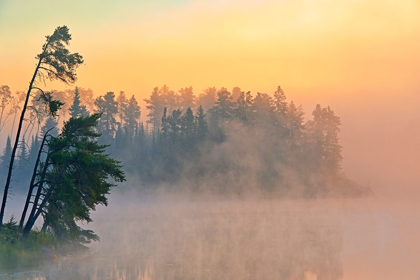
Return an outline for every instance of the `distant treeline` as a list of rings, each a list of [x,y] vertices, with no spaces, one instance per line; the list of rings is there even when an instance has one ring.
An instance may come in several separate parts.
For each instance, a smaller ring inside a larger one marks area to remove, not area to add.
[[[41,136],[52,127],[58,135],[58,122],[72,117],[85,116],[95,112],[102,113],[97,129],[101,134],[100,143],[109,145],[108,152],[121,161],[128,176],[138,181],[138,187],[150,190],[160,187],[173,191],[184,190],[203,192],[235,194],[257,191],[270,194],[305,196],[318,196],[347,193],[358,194],[357,187],[343,176],[341,170],[341,147],[339,143],[340,119],[330,107],[316,106],[312,113],[312,118],[305,122],[302,107],[287,101],[284,92],[279,86],[272,96],[266,93],[251,94],[236,87],[232,90],[208,88],[196,98],[191,87],[181,89],[178,93],[165,86],[154,89],[149,98],[145,99],[147,112],[147,122],[141,122],[141,109],[135,96],[127,97],[123,91],[116,96],[112,91],[95,99],[92,91],[80,88],[66,91],[53,91],[53,97],[65,103],[57,118],[48,117],[37,98],[33,98],[30,117],[27,121],[24,139],[21,143],[15,178],[26,187],[36,154],[39,148]],[[0,130],[6,121],[14,123],[21,99],[21,93],[12,94],[6,85],[1,88]],[[10,158],[11,146],[9,137],[0,162],[0,178],[2,182]]]

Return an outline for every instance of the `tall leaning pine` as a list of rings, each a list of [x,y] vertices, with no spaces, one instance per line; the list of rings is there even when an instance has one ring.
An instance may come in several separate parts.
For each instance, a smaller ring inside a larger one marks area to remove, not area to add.
[[[71,39],[67,25],[56,28],[53,34],[46,37],[46,41],[42,48],[42,52],[36,56],[37,64],[27,92],[25,102],[21,114],[14,144],[12,151],[9,167],[2,200],[0,215],[0,231],[2,227],[5,209],[11,180],[14,162],[18,146],[23,123],[30,96],[32,90],[37,90],[41,92],[41,96],[47,107],[49,112],[54,116],[62,103],[52,100],[51,94],[44,92],[41,88],[37,87],[37,81],[47,79],[51,81],[58,80],[70,85],[75,82],[77,77],[75,71],[78,66],[83,63],[83,57],[77,53],[71,53],[67,48]]]

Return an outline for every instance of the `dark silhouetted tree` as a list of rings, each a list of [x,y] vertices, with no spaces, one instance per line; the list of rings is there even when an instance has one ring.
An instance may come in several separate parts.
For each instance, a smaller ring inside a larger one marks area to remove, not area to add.
[[[4,180],[7,173],[8,167],[9,169],[9,164],[11,156],[12,150],[11,144],[11,140],[9,136],[7,138],[6,145],[0,158],[0,179]]]
[[[42,48],[42,52],[35,57],[38,61],[32,78],[29,85],[18,126],[15,141],[13,147],[8,173],[5,185],[2,203],[0,213],[0,230],[3,224],[3,220],[12,174],[13,167],[17,149],[20,140],[21,132],[26,111],[31,92],[34,88],[42,93],[42,99],[47,105],[48,110],[51,114],[55,115],[62,103],[57,101],[53,100],[51,94],[46,93],[40,88],[35,85],[37,78],[62,81],[67,84],[74,83],[76,80],[76,68],[84,62],[82,56],[77,53],[71,53],[66,47],[72,38],[66,25],[61,27],[57,27],[52,35],[46,37],[46,41]]]
[[[206,115],[202,106],[201,107],[201,104],[197,110],[196,118],[195,116],[196,125],[197,133],[196,131],[197,138],[199,141],[203,141],[206,139],[208,132],[208,127],[206,117]]]
[[[114,139],[115,133],[117,129],[117,124],[116,117],[118,113],[118,104],[115,100],[115,96],[113,92],[108,92],[103,96],[99,96],[95,101],[96,108],[97,106],[96,112],[101,114],[98,124],[98,131],[101,135],[100,140],[101,138],[102,142],[108,145],[112,143]]]
[[[76,222],[81,221],[91,222],[90,211],[95,209],[98,204],[108,205],[106,196],[114,185],[109,179],[119,182],[125,180],[120,163],[106,155],[104,145],[99,145],[97,140],[99,135],[94,130],[101,114],[95,114],[85,118],[81,117],[72,119],[65,123],[61,133],[58,137],[51,137],[47,146],[47,158],[40,167],[40,172],[36,182],[37,190],[32,204],[33,206],[23,230],[23,237],[26,237],[41,214],[44,219],[43,229],[49,228],[60,240],[69,241],[75,241],[82,244],[98,238],[92,231],[82,229]],[[21,220],[25,220],[23,214]]]
[[[130,140],[134,137],[135,133],[135,131],[138,127],[138,126],[140,119],[141,113],[141,109],[134,95],[132,95],[132,96],[128,101],[125,111],[124,116],[124,120],[125,126],[128,136],[127,136]]]
[[[147,105],[146,106],[149,112],[147,116],[148,116],[148,118],[147,123],[148,123],[152,124],[153,128],[153,135],[155,135],[156,136],[160,128],[162,118],[165,105],[164,99],[162,97],[159,92],[159,90],[156,86],[151,94],[149,99],[144,99]]]
[[[75,118],[82,116],[85,117],[89,115],[89,113],[85,105],[81,105],[81,102],[80,95],[78,87],[76,87],[74,92],[74,96],[72,105],[69,109],[70,115],[70,117]]]

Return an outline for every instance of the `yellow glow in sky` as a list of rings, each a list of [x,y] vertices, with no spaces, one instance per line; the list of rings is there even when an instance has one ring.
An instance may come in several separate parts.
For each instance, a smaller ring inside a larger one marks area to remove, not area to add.
[[[208,86],[236,86],[255,91],[273,91],[279,83],[285,88],[300,91],[310,90],[337,91],[348,88],[370,90],[379,90],[384,82],[393,82],[386,86],[394,88],[413,86],[420,77],[420,2],[414,0],[392,1],[332,1],[328,0],[310,1],[306,0],[288,1],[229,1],[120,1],[119,5],[111,1],[44,1],[40,4],[30,1],[5,1],[0,4],[0,83],[10,85],[14,91],[26,88],[35,64],[34,56],[39,52],[45,36],[51,33],[56,26],[67,24],[73,36],[71,50],[80,52],[85,57],[85,65],[78,70],[79,86],[92,88],[96,94],[121,90],[144,97],[148,95],[153,87],[167,84],[174,89],[192,85],[197,93]],[[47,87],[62,88],[59,84],[48,84]]]
[[[35,68],[35,55],[39,53],[47,35],[51,34],[57,26],[67,25],[73,37],[70,48],[84,56],[86,64],[78,69],[78,86],[92,89],[96,95],[102,95],[109,91],[125,91],[127,95],[136,95],[139,100],[148,97],[153,88],[166,84],[173,90],[192,85],[196,94],[211,86],[231,88],[237,86],[247,90],[273,93],[278,85],[282,86],[288,98],[303,104],[309,119],[311,110],[318,101],[325,106],[330,105],[342,119],[341,143],[344,147],[344,168],[349,175],[363,184],[393,185],[402,183],[418,190],[419,158],[418,142],[420,138],[420,5],[418,0],[178,0],[124,0],[120,1],[100,0],[70,0],[58,1],[0,0],[0,85],[9,85],[13,91],[26,89]],[[63,89],[64,85],[57,83],[46,83],[46,89]],[[382,175],[394,173],[396,178],[393,182]],[[147,113],[142,103],[143,119]]]

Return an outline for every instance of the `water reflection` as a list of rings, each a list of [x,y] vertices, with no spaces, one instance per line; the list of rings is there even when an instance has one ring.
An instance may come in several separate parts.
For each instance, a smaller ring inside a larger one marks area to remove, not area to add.
[[[96,231],[101,235],[102,241],[94,246],[88,255],[60,259],[53,263],[46,263],[37,271],[27,271],[19,275],[10,273],[5,279],[157,279],[196,279],[200,280],[221,279],[294,279],[298,280],[321,279],[330,280],[343,278],[342,251],[343,237],[340,219],[329,210],[309,205],[284,205],[276,203],[247,202],[229,203],[218,202],[214,203],[191,203],[187,205],[174,203],[148,205],[127,210],[109,217],[97,217],[95,223],[98,227]]]

